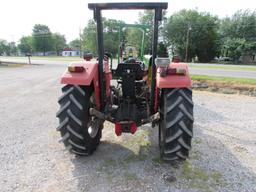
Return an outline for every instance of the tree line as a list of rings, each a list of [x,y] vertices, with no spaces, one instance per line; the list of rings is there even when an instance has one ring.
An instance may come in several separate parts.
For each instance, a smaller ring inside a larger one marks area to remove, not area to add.
[[[237,63],[241,56],[247,57],[248,62],[255,60],[256,48],[256,11],[244,10],[240,10],[230,17],[219,19],[218,17],[206,12],[200,12],[196,10],[185,10],[185,9],[171,15],[170,17],[166,17],[164,12],[164,18],[159,28],[159,42],[160,40],[159,48],[167,47],[171,55],[178,55],[184,61],[191,61],[194,59],[200,62],[208,62],[217,57],[228,57]],[[104,40],[105,50],[115,55],[118,50],[118,25],[123,22],[111,19],[108,20],[104,18]],[[96,54],[96,27],[94,21],[90,20],[84,30],[82,35],[83,49],[92,52]],[[151,50],[151,44],[153,20],[154,15],[152,11],[147,10],[139,14],[137,24],[141,24],[151,26],[146,34],[146,43],[145,48],[146,54],[150,54]],[[142,34],[140,30],[132,28],[125,30],[125,43],[134,45],[139,51]]]
[[[244,10],[240,10],[230,17],[222,19],[209,13],[196,10],[184,10],[175,13],[168,17],[164,14],[164,18],[159,27],[159,39],[160,43],[159,48],[168,48],[169,54],[174,55],[178,55],[184,61],[198,60],[200,62],[208,62],[217,57],[228,57],[235,61],[239,61],[240,57],[246,57],[255,61],[256,47],[256,11]],[[58,55],[66,46],[86,52],[97,54],[96,23],[92,20],[89,20],[80,37],[74,40],[67,45],[65,37],[59,33],[51,33],[49,27],[45,25],[36,24],[33,29],[31,36],[22,37],[19,42],[17,48],[14,42],[9,43],[0,39],[0,53],[12,54],[18,50],[23,53],[44,52],[53,51]],[[109,52],[116,56],[119,48],[119,25],[125,23],[122,21],[103,18],[103,27],[105,51]],[[151,41],[153,28],[153,19],[154,15],[152,11],[147,10],[139,13],[137,24],[141,24],[149,26],[145,36],[145,54],[151,54]],[[136,47],[139,52],[142,37],[142,33],[139,29],[133,28],[128,28],[123,31],[124,36],[120,37],[122,41]]]
[[[187,53],[187,60],[191,61],[193,58],[198,57],[199,62],[207,62],[211,60],[215,57],[223,56],[232,58],[233,61],[238,61],[241,56],[249,57],[253,60],[256,53],[256,11],[244,10],[245,11],[239,10],[233,16],[220,19],[215,16],[210,15],[209,13],[199,12],[196,10],[183,10],[172,15],[167,21],[165,26],[166,44],[172,46],[173,52],[177,51],[183,59],[186,59],[186,51]]]
[[[5,40],[0,40],[0,55],[4,54],[9,56],[12,55],[17,55],[18,51],[23,55],[28,54],[32,54],[38,52],[42,53],[44,56],[48,52],[52,52],[52,54],[60,55],[63,49],[67,47],[69,47],[75,49],[80,49],[80,40],[76,39],[72,41],[68,44],[66,42],[65,36],[59,33],[52,33],[47,25],[37,24],[33,26],[32,35],[27,36],[23,36],[19,41],[18,45],[15,44],[15,42],[8,42]]]

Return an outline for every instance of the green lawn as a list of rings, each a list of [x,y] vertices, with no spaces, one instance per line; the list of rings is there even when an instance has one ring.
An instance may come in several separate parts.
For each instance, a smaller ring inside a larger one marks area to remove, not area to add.
[[[214,81],[227,83],[236,84],[241,84],[256,85],[256,79],[245,78],[241,78],[225,77],[215,76],[199,75],[191,75],[192,79],[192,80],[205,81]]]
[[[245,71],[256,71],[256,67],[251,66],[249,67],[244,67],[240,65],[241,66],[213,66],[205,65],[207,66],[199,65],[201,66],[197,65],[189,65],[189,67],[196,68],[202,68],[215,69],[219,69],[230,70]]]

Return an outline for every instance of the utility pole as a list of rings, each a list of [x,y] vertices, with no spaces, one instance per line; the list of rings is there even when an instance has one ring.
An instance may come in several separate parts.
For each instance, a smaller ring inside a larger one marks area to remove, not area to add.
[[[191,25],[192,24],[188,24],[187,34],[186,41],[186,50],[185,61],[188,62],[188,54],[189,40],[190,31],[192,30]]]

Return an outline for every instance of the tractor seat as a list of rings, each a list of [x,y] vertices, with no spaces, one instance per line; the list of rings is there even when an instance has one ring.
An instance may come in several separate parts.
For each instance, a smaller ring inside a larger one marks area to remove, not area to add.
[[[130,58],[124,61],[125,64],[139,64],[141,67],[143,71],[145,68],[145,64],[141,61],[134,58]]]
[[[119,63],[117,69],[115,70],[115,74],[119,77],[123,77],[123,75],[128,74],[134,74],[135,76],[135,80],[140,80],[142,79],[144,75],[144,71],[139,63],[135,62],[137,63],[129,63],[123,62],[125,63]]]

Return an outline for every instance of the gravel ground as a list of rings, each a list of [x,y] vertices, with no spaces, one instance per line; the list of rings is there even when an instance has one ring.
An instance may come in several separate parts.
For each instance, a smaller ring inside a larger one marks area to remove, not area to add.
[[[113,125],[105,123],[102,142],[97,151],[91,157],[76,157],[65,150],[62,144],[57,142],[60,134],[55,130],[58,124],[55,114],[58,109],[57,99],[60,95],[60,89],[59,78],[66,65],[41,65],[39,66],[27,66],[14,68],[0,67],[0,80],[0,136],[0,191],[6,192],[21,191],[106,191],[188,191],[240,191],[256,191],[256,109],[256,98],[236,95],[228,95],[205,92],[194,92],[195,116],[193,147],[189,160],[183,163],[170,165],[162,162],[159,157],[157,138],[158,131],[147,126],[142,127],[135,135],[125,135],[118,137],[114,135]]]

